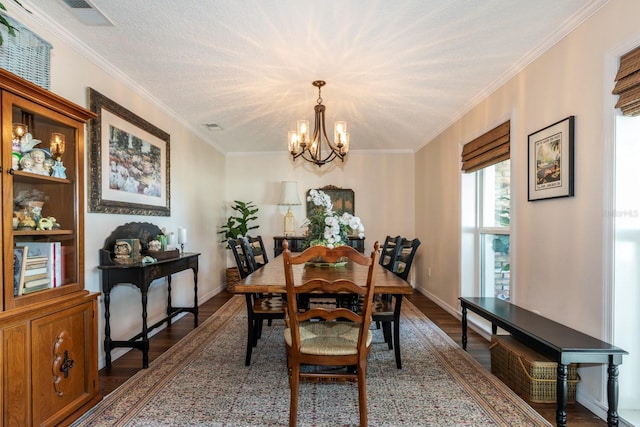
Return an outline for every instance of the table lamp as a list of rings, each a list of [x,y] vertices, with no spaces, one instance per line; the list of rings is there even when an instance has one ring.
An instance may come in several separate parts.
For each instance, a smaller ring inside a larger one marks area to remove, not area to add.
[[[291,210],[291,205],[302,205],[298,195],[297,186],[297,182],[293,181],[282,181],[281,196],[279,204],[288,206],[288,210],[284,218],[284,236],[291,236],[295,235],[295,218]]]

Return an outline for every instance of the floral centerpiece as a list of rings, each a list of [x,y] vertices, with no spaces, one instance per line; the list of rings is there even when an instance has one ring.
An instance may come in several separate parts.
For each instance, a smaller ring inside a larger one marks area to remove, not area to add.
[[[361,222],[360,218],[345,212],[339,215],[333,211],[333,205],[330,196],[320,190],[312,189],[309,193],[307,200],[313,203],[313,205],[304,224],[308,226],[307,246],[322,245],[331,248],[347,244],[349,232],[357,232],[360,238],[364,238],[364,227]]]

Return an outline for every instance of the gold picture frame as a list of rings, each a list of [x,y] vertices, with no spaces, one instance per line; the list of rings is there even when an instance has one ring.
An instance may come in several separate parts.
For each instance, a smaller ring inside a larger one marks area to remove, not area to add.
[[[345,212],[355,215],[355,192],[351,189],[344,189],[332,185],[328,185],[318,189],[330,196],[333,206],[333,211],[340,215]],[[308,200],[311,189],[307,190],[307,204],[306,202],[307,212],[310,212],[312,206],[312,202]]]
[[[90,144],[89,157],[90,170],[89,212],[135,215],[158,216],[170,216],[170,135],[93,89],[89,87],[89,108],[99,116],[88,123]]]

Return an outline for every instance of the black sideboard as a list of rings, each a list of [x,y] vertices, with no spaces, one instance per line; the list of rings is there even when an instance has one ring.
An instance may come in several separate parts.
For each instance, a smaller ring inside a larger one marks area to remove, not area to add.
[[[274,257],[276,257],[282,253],[282,244],[285,239],[289,241],[289,249],[293,252],[302,252],[304,249],[304,244],[306,237],[302,236],[274,236]],[[348,236],[348,245],[354,248],[360,252],[360,253],[364,253],[365,250],[364,243],[365,238],[363,238]]]

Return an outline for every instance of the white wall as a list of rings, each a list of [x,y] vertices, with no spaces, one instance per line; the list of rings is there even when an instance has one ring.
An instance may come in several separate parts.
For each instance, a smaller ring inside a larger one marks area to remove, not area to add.
[[[259,207],[259,228],[252,235],[261,234],[271,258],[273,251],[273,235],[282,236],[287,207],[278,205],[282,181],[296,181],[302,206],[292,206],[296,221],[296,229],[302,234],[300,227],[306,216],[306,193],[308,189],[331,185],[354,190],[355,215],[360,217],[365,228],[365,252],[370,253],[376,240],[382,244],[386,235],[414,236],[415,211],[414,206],[414,168],[413,153],[370,153],[354,151],[349,153],[344,163],[335,161],[320,168],[300,159],[293,162],[287,150],[278,153],[264,154],[237,155],[227,156],[226,207],[219,212],[219,224],[223,224],[231,212],[230,206],[234,200],[252,201]]]
[[[629,41],[638,39],[637,17],[640,13],[640,2],[632,0],[617,0],[608,3],[592,17],[418,152],[416,156],[416,234],[429,236],[416,271],[417,281],[425,291],[453,312],[458,312],[460,233],[459,219],[460,205],[460,150],[462,145],[510,117],[512,126],[512,258],[513,302],[588,334],[611,341],[610,302],[611,293],[607,244],[604,237],[609,232],[606,212],[611,212],[610,166],[606,162],[612,137],[608,123],[613,115],[611,91],[613,87],[612,63]],[[532,202],[527,202],[527,135],[571,115],[576,115],[575,142],[575,197]],[[578,391],[580,401],[595,410],[606,404],[602,368],[581,369],[582,380]],[[431,278],[427,277],[426,267],[431,267]]]
[[[110,68],[63,34],[52,33],[48,23],[38,21],[38,16],[15,12],[14,17],[54,46],[51,52],[51,91],[83,106],[88,106],[87,88],[91,87],[151,123],[170,134],[171,217],[156,217],[88,213],[85,205],[85,273],[86,289],[101,292],[98,252],[102,247],[105,239],[117,226],[130,222],[149,222],[176,232],[179,225],[188,228],[189,242],[186,246],[187,251],[200,252],[198,292],[202,302],[219,292],[223,285],[222,281],[225,264],[225,252],[216,243],[217,214],[224,201],[225,161],[222,154],[191,131],[171,114],[170,108],[160,106],[116,71]],[[112,339],[127,339],[141,331],[141,315],[140,292],[131,285],[122,285],[113,290],[111,301],[111,317]],[[193,305],[193,276],[189,271],[175,275],[172,282],[173,305]],[[165,316],[167,286],[160,285],[164,280],[157,280],[149,291],[148,318],[150,325]],[[99,323],[99,367],[104,365],[103,339],[104,328],[101,296]],[[85,201],[88,196],[88,184],[91,172],[85,158]],[[114,359],[125,350],[120,349],[113,352]],[[88,157],[90,142],[87,135],[86,151]]]

